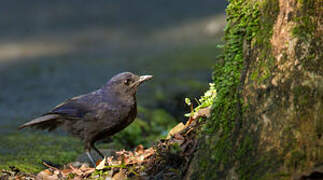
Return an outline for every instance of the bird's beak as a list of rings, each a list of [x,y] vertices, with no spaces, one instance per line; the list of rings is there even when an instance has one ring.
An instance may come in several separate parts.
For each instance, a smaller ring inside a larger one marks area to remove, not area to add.
[[[148,80],[152,79],[153,76],[151,75],[144,75],[139,77],[139,82],[141,83]]]
[[[131,88],[136,87],[138,87],[142,82],[152,79],[153,76],[151,75],[142,75],[144,76],[140,76],[139,79],[140,80],[138,80],[131,85]]]

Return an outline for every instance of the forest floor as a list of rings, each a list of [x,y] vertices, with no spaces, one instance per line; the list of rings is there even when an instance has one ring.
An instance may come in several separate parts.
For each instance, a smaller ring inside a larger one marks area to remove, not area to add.
[[[224,27],[223,2],[211,4],[198,2],[196,6],[194,1],[185,1],[187,8],[201,6],[201,8],[194,8],[191,12],[184,8],[174,9],[169,10],[169,17],[164,17],[164,9],[159,6],[157,1],[151,2],[155,9],[148,7],[146,12],[137,11],[142,7],[136,3],[129,9],[127,2],[122,1],[106,5],[93,4],[89,6],[61,3],[57,1],[49,5],[40,0],[33,0],[38,3],[23,3],[18,6],[10,0],[2,2],[7,5],[0,7],[1,12],[7,15],[0,17],[0,87],[0,169],[10,170],[10,166],[14,166],[21,171],[29,173],[37,173],[45,168],[42,164],[43,159],[58,164],[65,164],[76,160],[83,151],[80,141],[59,130],[51,133],[30,130],[18,131],[17,126],[49,110],[54,106],[67,98],[88,92],[100,87],[104,83],[113,75],[122,71],[130,71],[142,74],[151,74],[155,76],[154,80],[148,83],[138,92],[139,114],[135,122],[129,127],[114,138],[111,144],[99,144],[99,148],[120,150],[122,148],[129,150],[142,143],[144,147],[149,147],[157,140],[166,136],[168,130],[181,121],[185,121],[183,114],[188,111],[184,104],[184,97],[195,97],[200,95],[208,88],[207,84],[211,79],[212,65],[220,53],[215,47],[219,42]],[[105,8],[118,6],[127,10],[119,16]],[[136,23],[131,23],[131,12],[136,14]],[[140,13],[149,13],[154,10],[151,17]],[[180,7],[183,2],[173,2]],[[108,18],[117,18],[112,21]]]
[[[34,174],[24,172],[12,165],[8,170],[2,170],[0,174],[0,178],[7,179],[11,178],[18,179],[24,179],[28,178],[35,179],[66,179],[70,178],[75,179],[105,179],[108,177],[119,180],[138,177],[148,179],[151,177],[157,177],[166,179],[179,178],[184,176],[187,168],[197,145],[195,137],[199,126],[199,122],[195,122],[188,125],[180,124],[174,127],[168,137],[160,140],[151,147],[145,149],[142,145],[138,145],[133,151],[120,150],[122,151],[112,151],[113,155],[106,157],[97,161],[96,167],[90,167],[88,163],[73,162],[60,166],[54,165],[49,162],[43,162],[43,165],[48,168],[36,174]]]
[[[171,129],[166,137],[161,139],[149,148],[145,148],[140,144],[132,151],[123,150],[110,152],[110,156],[105,157],[97,161],[96,167],[90,167],[88,163],[84,163],[76,161],[63,165],[57,165],[50,162],[42,161],[43,165],[48,168],[36,174],[27,173],[14,166],[10,166],[10,168],[1,170],[0,175],[0,179],[106,179],[108,178],[117,180],[134,179],[149,179],[153,178],[162,179],[179,179],[185,177],[190,163],[198,144],[196,137],[199,129],[203,123],[203,119],[210,116],[210,106],[202,110],[196,111],[196,115],[190,117],[186,124],[180,123]]]

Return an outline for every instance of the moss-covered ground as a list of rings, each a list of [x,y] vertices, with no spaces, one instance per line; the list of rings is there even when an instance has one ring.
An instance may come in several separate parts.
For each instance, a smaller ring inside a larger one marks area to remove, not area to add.
[[[71,137],[54,134],[47,134],[39,132],[23,132],[7,134],[0,137],[1,150],[0,163],[0,169],[7,169],[11,166],[14,166],[21,170],[25,172],[30,172],[34,173],[39,171],[45,167],[41,165],[43,160],[52,162],[58,164],[65,164],[74,160],[78,154],[82,152],[83,149],[80,141],[76,139]]]
[[[25,172],[35,173],[46,167],[42,165],[43,160],[59,165],[63,165],[75,161],[78,156],[83,152],[83,144],[79,139],[62,134],[61,132],[54,132],[48,133],[35,130],[27,130],[22,132],[18,132],[2,135],[0,138],[1,149],[0,150],[0,169],[8,169],[11,165]],[[112,148],[117,150],[124,149],[131,149],[140,144],[144,145],[146,147],[150,146],[158,139],[166,136],[168,131],[176,124],[176,120],[164,110],[160,109],[154,110],[150,110],[140,107],[138,112],[145,114],[145,119],[149,117],[149,121],[145,121],[141,119],[137,119],[128,127],[113,137],[111,142],[109,144],[105,143],[98,143],[98,148]]]

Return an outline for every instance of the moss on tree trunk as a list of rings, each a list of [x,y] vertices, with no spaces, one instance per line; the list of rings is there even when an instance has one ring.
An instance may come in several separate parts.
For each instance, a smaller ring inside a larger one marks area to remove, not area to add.
[[[323,119],[323,94],[322,35],[322,8],[320,0],[231,0],[227,10],[227,25],[225,31],[225,37],[224,54],[221,62],[216,65],[213,76],[218,95],[213,107],[212,116],[201,131],[199,149],[195,154],[186,175],[188,179],[287,179],[298,177],[323,163],[322,145]]]

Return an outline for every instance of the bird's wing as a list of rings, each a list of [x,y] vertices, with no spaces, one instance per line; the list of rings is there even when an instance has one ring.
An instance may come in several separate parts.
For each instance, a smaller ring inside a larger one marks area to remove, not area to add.
[[[72,119],[78,119],[84,117],[87,113],[92,111],[92,109],[91,104],[92,104],[91,100],[92,98],[87,95],[84,95],[80,96],[69,99],[58,105],[53,109],[44,115],[53,114],[58,114],[63,116],[64,117]]]
[[[92,94],[88,94],[76,97],[69,99],[58,105],[55,108],[39,117],[35,119],[20,126],[19,128],[31,127],[35,127],[35,128],[52,130],[61,125],[66,120],[82,119],[87,113],[92,112],[93,112],[96,107],[95,105],[102,100],[99,98],[101,97],[99,94],[95,93],[90,93]]]
[[[49,114],[51,115],[45,115],[34,119],[20,126],[19,125],[19,129],[21,129],[27,127],[35,127],[39,129],[48,129],[50,131],[56,128],[60,123],[59,118],[60,120],[60,116],[59,115],[55,115]]]

